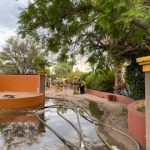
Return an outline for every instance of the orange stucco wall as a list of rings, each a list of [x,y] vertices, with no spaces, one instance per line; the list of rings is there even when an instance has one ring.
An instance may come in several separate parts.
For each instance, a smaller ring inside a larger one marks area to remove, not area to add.
[[[38,92],[39,88],[40,80],[40,76],[38,75],[0,75],[0,92],[8,91],[15,92]]]
[[[116,101],[124,104],[129,104],[133,102],[134,100],[131,98],[124,96],[111,93],[98,91],[96,90],[91,89],[87,89],[86,92],[86,93],[97,96],[97,97],[101,97],[104,98],[109,99],[110,94],[111,95],[115,96]]]
[[[144,150],[146,147],[146,137],[145,139],[146,132],[145,117],[145,113],[143,112],[138,111],[135,109],[135,105],[136,105],[138,101],[136,101],[128,105],[128,130],[131,136],[138,141],[138,142],[142,147]]]

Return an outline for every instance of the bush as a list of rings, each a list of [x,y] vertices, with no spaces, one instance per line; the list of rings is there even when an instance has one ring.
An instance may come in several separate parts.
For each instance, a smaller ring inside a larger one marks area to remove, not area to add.
[[[90,73],[85,80],[86,82],[87,88],[89,88],[102,91],[109,92],[113,92],[114,88],[114,84],[115,80],[114,73],[113,71],[103,71],[105,72],[94,73]]]
[[[87,78],[88,73],[81,72],[77,71],[78,72],[71,72],[67,77],[70,84],[72,84],[73,80],[73,79],[75,76],[81,78],[81,80],[85,80],[86,76]]]
[[[98,75],[94,73],[90,73],[86,78],[85,80],[87,88],[96,89],[97,90],[98,89],[100,80],[99,75]]]
[[[131,92],[133,98],[136,99],[144,99],[145,97],[145,86],[144,73],[142,71],[142,67],[137,64],[135,59],[132,60],[130,65],[126,67],[125,79],[128,85]]]
[[[114,80],[115,82],[114,72],[112,71],[106,71],[108,70],[104,71],[93,73],[95,72],[88,73],[78,72],[80,71],[76,72],[72,72],[67,76],[69,77],[67,77],[70,84],[72,85],[73,79],[75,76],[78,77],[79,77],[86,82],[86,87],[89,88],[97,90],[109,92],[113,92],[114,88]]]
[[[100,78],[100,85],[99,90],[109,92],[113,92],[114,90],[115,76],[113,71],[110,71],[106,72],[106,74],[102,74]]]

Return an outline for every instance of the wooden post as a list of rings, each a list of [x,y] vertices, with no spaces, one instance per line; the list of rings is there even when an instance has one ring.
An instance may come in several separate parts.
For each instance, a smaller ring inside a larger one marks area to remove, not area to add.
[[[45,69],[42,69],[39,71],[40,75],[40,93],[44,93],[45,95]]]
[[[137,62],[141,65],[143,66],[143,72],[145,72],[145,110],[146,126],[146,150],[150,150],[150,56],[146,56],[146,57],[137,58]]]

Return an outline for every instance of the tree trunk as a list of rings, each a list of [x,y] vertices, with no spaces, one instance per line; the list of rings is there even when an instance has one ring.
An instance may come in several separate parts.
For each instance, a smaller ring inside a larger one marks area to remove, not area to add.
[[[121,65],[119,66],[117,66],[116,69],[115,78],[115,82],[114,93],[117,94],[121,94],[121,89],[123,84],[122,73],[122,69]]]

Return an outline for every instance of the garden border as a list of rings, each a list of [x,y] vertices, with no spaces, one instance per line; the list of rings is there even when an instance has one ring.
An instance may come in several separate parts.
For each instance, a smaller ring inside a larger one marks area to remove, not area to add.
[[[145,149],[146,147],[146,140],[145,136],[146,134],[145,129],[146,131],[145,121],[145,117],[144,113],[137,110],[136,111],[135,105],[140,101],[133,101],[135,100],[129,97],[124,96],[111,93],[105,92],[89,89],[88,90],[87,88],[86,93],[100,97],[105,98],[111,101],[116,101],[125,104],[129,105],[128,106],[128,131],[131,136]]]

